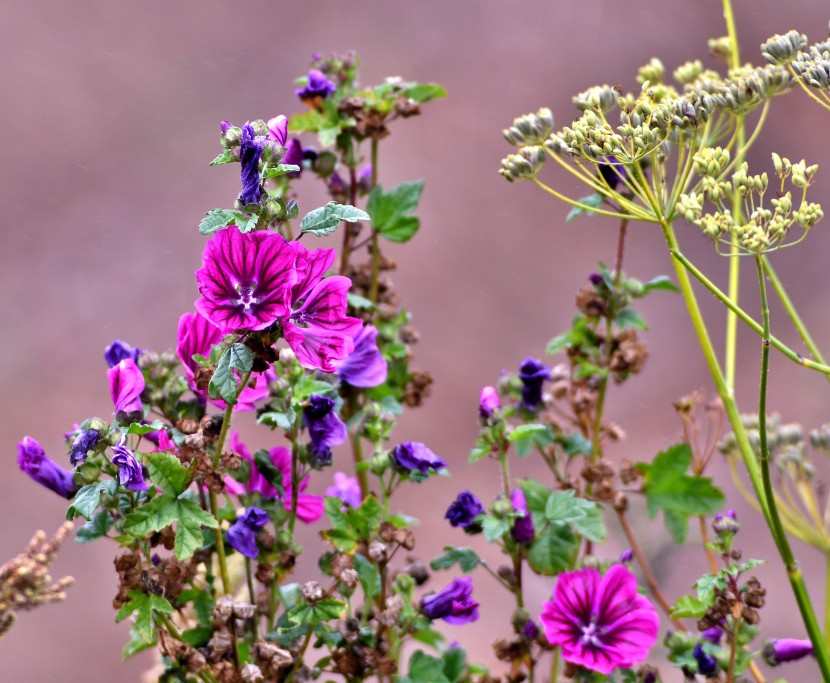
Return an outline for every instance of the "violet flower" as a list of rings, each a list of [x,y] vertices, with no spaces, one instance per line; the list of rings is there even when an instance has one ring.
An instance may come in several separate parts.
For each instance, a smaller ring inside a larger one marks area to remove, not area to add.
[[[478,607],[479,603],[472,599],[472,577],[466,577],[456,578],[447,586],[439,592],[423,596],[421,604],[421,612],[431,620],[442,619],[447,623],[460,625],[476,621],[479,617]]]
[[[145,382],[142,372],[130,357],[121,361],[107,371],[115,414],[118,420],[125,422],[135,422],[143,418],[143,408],[140,396],[145,387]]]
[[[250,123],[246,123],[241,130],[240,148],[241,178],[242,190],[239,196],[239,201],[241,205],[259,204],[263,193],[259,168],[259,162],[266,144],[265,138],[256,136],[254,129]]]
[[[407,472],[417,471],[424,475],[428,474],[430,470],[436,471],[447,467],[447,463],[440,458],[430,450],[427,446],[422,443],[416,442],[405,442],[400,444],[393,450],[391,455],[393,463],[401,470]]]
[[[486,420],[490,418],[494,412],[501,408],[500,400],[496,389],[492,386],[485,386],[480,390],[479,405],[479,415],[482,420]]]
[[[238,431],[233,431],[229,444],[230,450],[250,463],[250,474],[247,483],[240,483],[228,475],[224,479],[226,491],[231,495],[242,496],[248,493],[258,493],[264,498],[280,498],[286,510],[290,511],[292,507],[293,492],[291,476],[291,454],[288,449],[278,446],[268,452],[273,464],[282,474],[283,496],[279,494],[278,490],[268,482],[264,475],[258,470],[253,456],[247,447],[239,438]],[[307,476],[300,481],[297,499],[297,518],[306,523],[310,523],[320,518],[323,513],[323,497],[303,493],[308,485],[309,476]]]
[[[813,646],[810,640],[792,639],[775,639],[777,640],[768,641],[764,646],[762,651],[764,659],[769,666],[776,666],[784,662],[795,661],[813,654]]]
[[[131,450],[124,445],[126,439],[122,438],[112,449],[115,454],[110,462],[119,468],[118,479],[121,486],[130,490],[139,491],[149,490],[149,486],[145,480],[145,473],[144,468]]]
[[[542,386],[544,381],[550,378],[550,368],[542,363],[542,362],[532,358],[526,358],[522,363],[519,370],[519,377],[523,385],[522,392],[522,406],[529,410],[535,410],[542,401]]]
[[[27,436],[18,444],[18,465],[21,470],[36,482],[65,498],[71,498],[77,490],[73,478],[73,472],[60,467],[57,463],[47,456],[41,445],[34,438]]]
[[[446,511],[445,516],[453,527],[469,527],[477,516],[483,514],[484,510],[482,503],[473,493],[468,490],[464,490],[458,494],[456,498]]]
[[[333,476],[334,482],[333,486],[328,487],[325,491],[326,497],[336,497],[341,499],[344,503],[354,508],[360,507],[362,501],[361,496],[361,490],[357,478],[349,476],[345,473],[341,472],[335,472]]]
[[[620,554],[619,559],[620,564],[627,564],[631,563],[634,559],[634,551],[630,548],[625,550]]]
[[[213,346],[222,341],[222,334],[216,326],[199,313],[185,313],[180,317],[178,329],[177,355],[185,367],[187,381],[191,390],[204,401],[208,400],[222,410],[226,409],[226,403],[220,399],[209,399],[205,391],[198,389],[195,382],[195,374],[201,366],[192,358],[196,354],[209,357]],[[232,408],[234,412],[250,411],[256,409],[256,402],[269,396],[268,382],[276,379],[276,374],[270,369],[264,373],[255,373],[255,386],[246,385],[239,394],[236,405]]]
[[[220,130],[223,135],[234,125],[232,123],[226,120],[222,120],[220,123]]]
[[[203,265],[196,273],[201,298],[195,302],[196,310],[219,328],[220,333],[226,334],[239,329],[260,330],[270,326],[287,312],[285,297],[297,278],[293,265],[295,257],[294,247],[277,234],[269,231],[257,231],[244,234],[234,225],[215,233],[203,251]]]
[[[317,69],[311,69],[308,73],[307,79],[307,84],[302,88],[295,90],[295,94],[302,100],[311,100],[318,97],[322,99],[326,99],[336,91],[336,84],[326,77],[326,75]]]
[[[525,495],[521,489],[515,489],[510,496],[511,503],[515,510],[523,513],[523,516],[514,519],[511,529],[511,537],[518,543],[528,543],[532,542],[535,536],[535,528],[526,503]]]
[[[127,343],[120,340],[115,340],[105,349],[104,356],[105,360],[110,368],[118,364],[121,360],[130,359],[137,363],[141,350],[137,347],[133,348]]]
[[[293,171],[287,174],[290,178],[297,178],[301,176],[303,166],[304,154],[302,146],[300,142],[297,138],[291,138],[286,145],[286,151],[282,161],[283,164],[288,165],[294,165],[299,166],[300,170],[298,171]]]
[[[352,282],[348,278],[341,276],[322,277],[331,266],[335,256],[333,249],[308,250],[300,243],[293,243],[296,249],[296,267],[297,279],[290,293],[290,311],[282,321],[284,338],[294,352],[301,366],[326,372],[336,372],[333,362],[347,357],[354,349],[354,337],[362,325],[362,320],[346,316],[347,294]]]
[[[701,637],[706,640],[716,645],[720,644],[721,639],[723,635],[723,631],[719,627],[715,626],[707,629],[701,632]]]
[[[388,372],[388,364],[378,349],[377,340],[378,331],[374,326],[366,324],[362,327],[353,339],[354,349],[347,357],[342,360],[331,362],[335,367],[340,380],[355,387],[364,388],[369,388],[378,386],[386,381]]]
[[[334,410],[335,400],[319,395],[313,395],[309,398],[308,405],[303,408],[303,416],[308,429],[311,443],[310,450],[318,467],[330,464],[332,460],[332,447],[343,443],[348,435],[347,428]]]
[[[717,671],[718,667],[716,659],[705,651],[701,642],[698,642],[694,647],[693,652],[693,656],[697,663],[697,673],[709,677]]]
[[[536,623],[532,619],[528,619],[521,627],[521,632],[524,637],[529,640],[533,641],[538,637],[539,633],[539,629]]]
[[[99,435],[97,430],[82,430],[75,438],[69,451],[70,461],[73,467],[83,463],[87,456],[88,451],[92,449],[98,443]]]
[[[627,175],[625,166],[619,163],[615,157],[611,156],[602,157],[602,162],[598,163],[598,170],[599,174],[613,191],[619,182],[625,182]]]
[[[561,573],[554,590],[552,601],[544,603],[540,618],[547,639],[552,645],[562,647],[562,657],[567,661],[606,675],[618,667],[628,668],[645,659],[658,636],[659,620],[655,607],[638,592],[636,577],[623,565],[615,564],[602,576],[594,567]]]
[[[242,517],[238,517],[226,533],[225,538],[230,546],[248,558],[256,559],[259,553],[256,541],[256,535],[269,521],[268,513],[258,507],[249,507]]]

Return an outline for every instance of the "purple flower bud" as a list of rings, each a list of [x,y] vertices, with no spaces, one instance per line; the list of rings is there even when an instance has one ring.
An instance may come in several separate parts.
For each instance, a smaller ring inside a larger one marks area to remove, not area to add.
[[[767,642],[762,650],[763,656],[767,664],[771,666],[776,666],[784,662],[795,661],[813,654],[813,646],[810,640],[788,639],[778,639]]]
[[[628,564],[632,562],[634,558],[633,550],[629,548],[622,552],[619,557],[619,562],[622,564]]]
[[[392,459],[395,465],[401,470],[408,472],[418,470],[422,475],[427,475],[430,470],[436,471],[447,467],[446,462],[441,459],[422,443],[416,442],[406,442],[398,445],[392,452]]]
[[[252,559],[256,559],[259,553],[256,541],[257,532],[263,528],[269,520],[268,513],[258,507],[249,507],[245,513],[234,522],[226,533],[226,539],[229,545],[242,554]]]
[[[501,408],[500,400],[496,389],[492,386],[485,386],[480,390],[479,407],[479,415],[482,420],[486,420],[491,417],[493,413]]]
[[[697,663],[698,667],[698,673],[704,676],[709,676],[715,673],[718,667],[716,659],[704,651],[702,643],[698,642],[694,647],[693,652],[693,656]]]
[[[313,99],[319,97],[325,100],[336,91],[336,84],[330,80],[319,69],[311,69],[308,73],[306,86],[300,89],[295,90],[295,94],[303,101]]]
[[[126,422],[135,422],[143,418],[143,408],[140,397],[145,385],[144,377],[134,360],[128,358],[121,361],[107,371],[110,387],[111,396],[113,401],[117,419]]]
[[[259,162],[266,143],[264,138],[256,136],[253,127],[250,123],[246,123],[242,129],[240,145],[241,179],[242,189],[239,198],[241,205],[258,204],[262,196],[262,191],[259,167]]]
[[[365,165],[358,174],[357,179],[357,188],[359,193],[364,194],[368,194],[372,188],[372,179],[373,169],[371,163]]]
[[[713,518],[712,527],[716,534],[720,536],[727,535],[733,535],[738,532],[739,527],[734,509],[728,509],[724,514],[718,513]]]
[[[336,368],[339,379],[355,387],[364,388],[370,388],[382,384],[386,381],[388,369],[387,363],[378,349],[377,340],[378,331],[373,325],[364,325],[354,338],[354,350],[345,359],[332,363]]]
[[[521,629],[521,632],[524,637],[529,640],[534,640],[538,637],[539,629],[536,623],[532,619],[528,619],[523,625]]]
[[[348,189],[346,184],[342,177],[335,171],[329,177],[327,181],[327,186],[331,195],[337,197],[345,197],[348,193]]]
[[[526,358],[522,363],[519,370],[519,377],[523,385],[522,394],[522,406],[529,410],[535,410],[542,401],[542,386],[544,381],[550,378],[550,368],[542,363],[542,362],[532,358]]]
[[[286,143],[288,131],[288,121],[287,117],[283,115],[278,116],[268,120],[267,125],[268,131],[267,139],[274,142],[281,147],[284,147]]]
[[[701,632],[701,637],[706,640],[716,645],[720,643],[723,633],[723,631],[718,627],[712,627]]]
[[[232,127],[232,125],[229,121],[225,120],[224,120],[220,122],[220,129],[223,136],[226,132],[227,134],[228,129]]]
[[[479,618],[478,608],[479,603],[472,599],[472,579],[466,576],[454,579],[451,583],[439,592],[428,595],[423,598],[421,604],[421,610],[430,620],[441,619],[451,624],[463,624],[475,621]]]
[[[119,340],[115,340],[105,349],[104,356],[105,360],[111,369],[121,361],[127,359],[131,359],[137,363],[141,350],[140,348],[134,348],[125,342]]]
[[[77,489],[73,480],[73,473],[61,467],[46,455],[41,445],[33,437],[26,436],[18,445],[18,465],[20,469],[36,482],[65,498],[71,498]]]
[[[332,460],[332,454],[331,447],[343,443],[348,435],[347,428],[334,411],[335,400],[319,395],[312,395],[309,399],[308,405],[303,409],[303,415],[308,429],[311,442],[311,453],[315,457],[317,466],[324,466],[330,464]]]
[[[523,516],[515,519],[511,528],[511,535],[517,543],[528,543],[532,542],[535,536],[535,528],[527,507],[525,496],[521,489],[516,489],[511,493],[510,500],[514,510],[525,513]]]
[[[145,473],[144,468],[138,460],[133,452],[124,445],[126,439],[122,438],[112,449],[115,454],[110,462],[119,468],[118,479],[121,486],[130,490],[139,491],[148,490],[149,486],[145,480]]]
[[[602,276],[597,273],[593,273],[588,276],[588,280],[596,287],[602,284],[603,280]]]
[[[446,511],[445,518],[450,521],[451,526],[456,527],[467,527],[473,524],[474,518],[484,512],[483,506],[478,498],[468,490],[461,491],[455,500]]]
[[[357,478],[349,476],[341,471],[334,474],[334,485],[325,490],[326,496],[339,498],[346,504],[354,508],[361,506],[361,491]]]
[[[297,138],[293,138],[286,144],[286,152],[284,157],[282,163],[288,165],[296,165],[300,167],[300,171],[288,173],[289,177],[295,178],[300,177],[302,172],[304,155],[302,146],[300,142]]]
[[[154,566],[159,566],[161,563],[161,558],[159,554],[154,552],[151,556],[151,561]]]
[[[70,449],[70,461],[73,467],[83,463],[86,458],[88,451],[92,449],[97,443],[99,438],[99,433],[95,430],[83,430],[76,436]]]

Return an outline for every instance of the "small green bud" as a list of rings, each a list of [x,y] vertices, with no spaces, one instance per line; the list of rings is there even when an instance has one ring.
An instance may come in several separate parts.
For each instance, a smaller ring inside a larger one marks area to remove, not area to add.
[[[647,82],[657,84],[662,83],[665,72],[665,68],[661,60],[657,58],[652,58],[649,62],[638,70],[636,79],[639,84],[643,84]]]
[[[708,43],[709,51],[723,62],[728,64],[731,60],[732,50],[731,42],[728,36],[721,36],[723,37],[709,39]]]
[[[770,38],[761,45],[761,51],[765,59],[771,64],[785,66],[794,60],[799,52],[803,50],[808,41],[805,35],[792,30],[782,36],[777,34]]]
[[[379,453],[372,456],[369,461],[369,468],[372,473],[378,476],[382,476],[391,464],[391,459],[389,453],[385,452]]]
[[[695,81],[703,73],[704,69],[703,63],[699,60],[686,62],[673,71],[673,76],[676,81],[682,85],[686,85]]]

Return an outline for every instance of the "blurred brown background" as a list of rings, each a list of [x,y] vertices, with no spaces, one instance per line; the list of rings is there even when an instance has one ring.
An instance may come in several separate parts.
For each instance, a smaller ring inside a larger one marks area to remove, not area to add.
[[[529,355],[542,356],[547,340],[566,326],[573,313],[573,294],[599,259],[612,261],[616,225],[600,217],[564,224],[566,209],[528,184],[508,185],[495,172],[508,148],[499,133],[515,116],[548,104],[561,124],[572,117],[571,94],[603,81],[633,89],[636,68],[657,54],[671,71],[685,60],[706,56],[706,38],[724,34],[720,2],[568,0],[297,2],[31,2],[8,0],[0,5],[2,155],[0,176],[3,222],[0,255],[0,306],[4,328],[0,368],[0,519],[0,561],[18,553],[36,528],[57,529],[67,504],[18,473],[15,442],[29,433],[62,460],[62,433],[78,420],[111,412],[102,350],[116,337],[156,351],[174,347],[177,317],[192,306],[203,240],[195,229],[204,210],[231,204],[238,190],[238,167],[209,168],[207,163],[218,151],[218,124],[223,118],[237,122],[299,110],[292,85],[314,51],[357,49],[363,60],[362,81],[370,85],[389,75],[444,84],[451,96],[425,106],[423,117],[398,123],[381,148],[379,171],[383,184],[425,178],[421,232],[411,244],[389,250],[401,263],[395,279],[422,335],[415,364],[436,377],[432,399],[405,418],[395,436],[425,441],[452,465],[453,477],[410,490],[399,502],[424,520],[418,552],[428,559],[445,543],[467,543],[440,519],[457,490],[468,486],[485,498],[497,493],[496,468],[485,461],[471,469],[465,462],[477,429],[476,404],[479,388]],[[137,681],[150,657],[119,663],[128,628],[113,625],[114,546],[67,546],[52,573],[78,578],[65,604],[24,615],[0,645],[0,682]],[[643,305],[652,355],[644,374],[610,396],[609,414],[629,433],[614,455],[645,459],[680,437],[671,401],[710,382],[679,297],[659,292]],[[818,163],[830,158],[827,113],[797,92],[773,104],[767,131],[750,158],[770,169],[769,151]],[[819,342],[827,349],[827,228],[821,224],[805,245],[773,258]],[[744,59],[761,62],[757,46],[768,36],[794,27],[819,40],[827,29],[828,5],[816,1],[739,0],[736,7]],[[827,421],[830,384],[773,355],[771,407],[812,427]],[[675,597],[706,567],[694,533],[686,547],[676,548],[640,515],[636,521],[659,576],[672,576],[666,592]],[[474,578],[483,606],[481,621],[467,628],[447,627],[448,636],[473,648],[476,658],[491,662],[487,643],[507,630],[497,619],[510,606],[483,574]],[[804,637],[781,567],[776,562],[758,571],[772,598],[764,612],[768,636]],[[632,228],[625,271],[645,279],[671,270],[658,230],[638,225]],[[742,330],[739,395],[745,411],[754,407],[759,357],[757,339]],[[730,502],[741,510],[745,556],[772,555],[763,526],[724,479]],[[683,246],[717,282],[724,283],[726,264],[693,229],[679,225]],[[820,606],[822,566],[814,550],[797,545]],[[302,209],[310,210],[323,198],[310,179],[300,183]],[[552,581],[531,584],[527,602],[536,606],[549,596]],[[828,169],[821,169],[813,201],[830,200]],[[799,344],[775,307],[773,329],[795,347]],[[717,303],[703,295],[705,309],[717,330],[723,317]],[[585,193],[562,175],[553,181],[577,195]],[[752,279],[746,278],[746,307],[755,310]],[[327,473],[311,485],[319,493],[330,481]],[[807,664],[804,680],[817,680],[817,671]],[[314,528],[304,537],[313,548]]]

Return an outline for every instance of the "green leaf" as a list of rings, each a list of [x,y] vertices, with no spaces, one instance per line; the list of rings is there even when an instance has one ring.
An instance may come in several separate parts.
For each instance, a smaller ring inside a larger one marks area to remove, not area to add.
[[[157,639],[155,632],[151,641],[146,641],[138,632],[135,627],[130,627],[130,639],[121,652],[122,661],[126,661],[139,653],[156,645]]]
[[[172,613],[174,609],[170,603],[162,596],[154,594],[146,594],[136,590],[131,590],[127,593],[131,600],[121,607],[116,616],[116,622],[121,622],[131,614],[135,614],[135,629],[145,642],[151,642],[155,637],[154,611],[166,614]]]
[[[433,83],[420,84],[416,83],[405,88],[402,93],[404,97],[418,103],[423,103],[432,99],[446,97],[447,95],[446,90],[440,85]]]
[[[409,661],[407,675],[399,678],[397,683],[451,683],[444,673],[444,661],[429,655],[418,649],[411,657]]]
[[[208,235],[218,231],[233,223],[236,217],[236,212],[220,209],[212,209],[206,213],[200,222],[199,227],[199,232],[203,235]]]
[[[267,412],[260,415],[257,419],[257,424],[263,424],[272,428],[277,428],[286,430],[290,430],[292,428],[294,421],[294,417],[293,413]]]
[[[419,228],[420,224],[418,218],[407,215],[416,210],[424,187],[423,180],[403,183],[385,192],[381,186],[376,186],[371,192],[367,207],[368,214],[371,218],[373,227],[383,237],[393,242],[402,243],[412,238]]]
[[[126,434],[144,435],[164,429],[164,424],[158,420],[154,420],[151,424],[132,423],[126,431]]]
[[[113,521],[109,510],[101,510],[93,516],[91,520],[76,530],[75,541],[80,544],[91,542],[107,534],[112,525]]]
[[[236,224],[240,233],[244,234],[255,230],[259,222],[260,216],[256,214],[254,214],[249,217],[242,215],[237,215],[236,220]]]
[[[570,456],[581,455],[590,455],[592,447],[590,442],[585,436],[578,432],[570,434],[558,435],[555,440],[562,447],[566,454]]]
[[[608,534],[603,517],[603,508],[595,503],[591,508],[586,510],[586,516],[573,522],[573,526],[576,531],[589,540],[595,543],[602,543],[607,540]]]
[[[329,621],[332,621],[340,618],[346,609],[346,603],[329,597],[314,603],[302,602],[290,610],[286,615],[290,622],[306,625],[309,624],[313,626]]]
[[[365,557],[359,553],[354,555],[354,567],[358,575],[359,579],[364,595],[364,604],[371,604],[375,596],[379,594],[381,590],[380,574],[377,568]]]
[[[679,288],[671,282],[671,280],[666,276],[658,276],[643,284],[643,294],[657,290],[661,290],[679,292]]]
[[[325,121],[325,117],[318,111],[310,111],[303,113],[294,115],[290,118],[289,125],[289,130],[293,133],[312,132],[316,132]]]
[[[442,655],[443,665],[443,673],[451,683],[461,680],[467,666],[467,660],[466,653],[461,647],[454,647],[446,650]]]
[[[577,200],[578,203],[585,205],[594,209],[598,208],[602,205],[604,198],[602,194],[598,193],[593,193]],[[566,217],[566,222],[569,222],[575,218],[582,215],[591,216],[596,212],[579,206],[573,206]]]
[[[225,150],[211,161],[209,165],[214,166],[222,165],[238,161],[238,158],[234,154],[232,150]]]
[[[615,322],[620,329],[635,328],[644,330],[648,330],[648,325],[640,314],[632,308],[625,308],[619,311],[615,319]]]
[[[277,491],[281,498],[284,493],[283,471],[275,466],[273,460],[267,450],[257,450],[254,455],[254,461],[258,470],[265,478]]]
[[[369,299],[351,292],[347,294],[348,305],[355,310],[374,310],[378,307]]]
[[[265,171],[264,176],[268,178],[280,177],[289,173],[301,172],[301,166],[290,164],[279,164],[276,166],[270,167]]]
[[[343,205],[332,201],[322,207],[313,210],[304,216],[301,222],[301,233],[309,233],[319,236],[324,236],[333,232],[343,220],[350,223],[369,220],[369,214],[351,205]]]
[[[671,618],[689,618],[700,619],[706,611],[709,605],[705,602],[693,596],[683,596],[676,601],[672,608],[671,613]]]
[[[254,354],[245,344],[235,343],[224,352],[209,383],[208,391],[211,398],[217,399],[221,398],[227,403],[234,406],[237,402],[238,390],[238,381],[232,370],[236,370],[242,373],[247,373],[253,367]]]
[[[498,518],[491,516],[485,516],[482,520],[482,530],[485,537],[488,542],[493,542],[500,538],[510,530],[510,523],[508,519],[504,518]]]
[[[143,506],[138,508],[127,516],[124,523],[124,531],[136,537],[142,538],[171,524],[176,522],[175,556],[180,561],[190,558],[196,550],[203,546],[202,525],[213,529],[219,524],[212,515],[202,509],[196,501],[188,498],[173,499],[167,496],[158,496]]]
[[[535,572],[544,575],[555,575],[570,568],[571,557],[578,541],[568,526],[560,526],[548,525],[537,537],[528,552],[528,563]]]
[[[190,475],[188,470],[175,455],[164,452],[155,452],[146,455],[147,465],[151,481],[167,495],[176,497],[190,486]]]
[[[547,498],[545,509],[545,516],[547,520],[555,524],[563,525],[571,523],[579,519],[584,518],[587,514],[586,510],[594,506],[592,502],[584,499],[575,497],[575,493],[572,489],[567,491],[555,491]]]
[[[545,514],[547,505],[547,501],[551,494],[551,490],[546,486],[536,480],[529,479],[520,481],[520,488],[524,494],[527,507],[531,515],[535,529],[541,529],[547,522],[547,518]]]
[[[516,426],[508,435],[508,441],[514,444],[518,457],[525,457],[530,454],[535,446],[542,448],[554,442],[554,438],[553,433],[549,425],[529,424]]]
[[[71,520],[77,516],[81,516],[88,520],[92,520],[92,515],[99,506],[102,495],[114,496],[118,489],[118,483],[114,480],[107,480],[82,487],[77,493],[73,501],[67,510],[66,519]]]
[[[481,559],[473,549],[465,547],[444,546],[444,553],[433,559],[430,563],[430,567],[434,570],[448,569],[457,563],[462,572],[467,573],[471,572],[477,566],[483,563]]]

